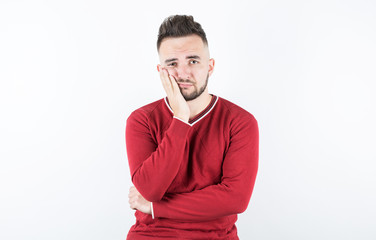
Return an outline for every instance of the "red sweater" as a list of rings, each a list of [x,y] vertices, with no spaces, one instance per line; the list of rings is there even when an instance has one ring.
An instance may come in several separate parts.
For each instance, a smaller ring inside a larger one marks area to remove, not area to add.
[[[258,167],[258,145],[259,141],[257,120],[250,113],[227,100],[213,95],[211,102],[203,111],[187,123],[175,118],[166,98],[153,102],[134,111],[127,120],[126,131],[126,143],[129,165],[133,184],[144,198],[153,203],[154,220],[151,215],[136,211],[136,223],[131,228],[126,239],[238,239],[235,223],[237,219],[237,214],[246,210],[253,190]]]

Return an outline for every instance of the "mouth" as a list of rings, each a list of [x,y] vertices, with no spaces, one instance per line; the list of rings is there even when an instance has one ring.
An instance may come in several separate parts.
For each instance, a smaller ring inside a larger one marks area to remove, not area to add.
[[[192,86],[192,84],[180,83],[178,83],[179,87],[184,88],[188,88]]]

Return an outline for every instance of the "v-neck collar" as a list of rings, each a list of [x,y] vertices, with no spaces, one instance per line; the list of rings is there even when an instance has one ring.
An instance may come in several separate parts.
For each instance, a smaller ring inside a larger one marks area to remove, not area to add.
[[[193,118],[188,121],[188,123],[192,126],[196,123],[202,119],[213,109],[217,102],[219,97],[213,94],[211,94],[212,96],[210,103],[208,104],[204,110],[203,110]],[[164,99],[167,107],[173,114],[173,111],[169,104],[168,99],[166,96]]]

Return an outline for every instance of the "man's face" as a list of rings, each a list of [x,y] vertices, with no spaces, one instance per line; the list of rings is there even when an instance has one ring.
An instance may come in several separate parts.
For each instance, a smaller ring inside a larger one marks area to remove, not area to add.
[[[208,92],[207,87],[208,77],[212,74],[214,67],[214,60],[209,58],[209,51],[207,46],[205,45],[200,37],[196,35],[190,35],[190,36],[174,38],[165,38],[162,42],[159,49],[159,54],[161,66],[167,69],[170,75],[174,76],[179,86],[181,92],[186,101],[190,101],[200,96],[204,92]]]

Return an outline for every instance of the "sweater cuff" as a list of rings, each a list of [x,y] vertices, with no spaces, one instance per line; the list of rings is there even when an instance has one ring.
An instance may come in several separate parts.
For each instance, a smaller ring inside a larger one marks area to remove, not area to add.
[[[167,132],[172,132],[169,134],[172,134],[182,138],[186,139],[189,132],[192,126],[187,123],[174,117],[172,120],[171,124]]]
[[[156,218],[162,217],[165,218],[171,218],[173,217],[170,212],[168,207],[165,205],[169,203],[165,202],[169,200],[165,199],[163,200],[165,201],[161,201],[155,202],[153,204],[153,217]]]
[[[189,125],[189,126],[193,126],[192,125],[180,118],[175,116],[172,117],[175,118]]]
[[[154,202],[150,202],[151,206],[151,211],[152,219],[156,218],[154,216],[153,203]]]

